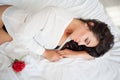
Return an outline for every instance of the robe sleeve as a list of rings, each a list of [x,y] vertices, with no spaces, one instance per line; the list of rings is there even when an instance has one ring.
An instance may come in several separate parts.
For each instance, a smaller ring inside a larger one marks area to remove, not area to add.
[[[36,54],[41,55],[43,54],[45,50],[44,45],[42,45],[35,40],[35,36],[39,33],[39,34],[43,32],[41,31],[43,31],[46,24],[46,22],[51,14],[53,14],[52,10],[51,9],[53,8],[46,8],[39,11],[40,12],[33,13],[27,16],[25,24],[21,26],[21,29],[20,27],[17,33],[16,33],[13,40],[16,40],[14,41],[20,45],[20,46],[24,46],[25,49],[27,49],[32,52]]]
[[[64,14],[64,16],[68,16],[68,15],[63,13],[65,11],[62,11],[62,10],[58,8],[56,9],[52,7],[46,7],[48,8],[44,8],[39,11],[30,13],[31,14],[27,15],[25,19],[23,24],[19,26],[17,31],[14,32],[14,35],[12,35],[13,39],[13,40],[10,44],[15,47],[16,46],[18,48],[23,48],[21,49],[26,50],[30,52],[31,53],[37,54],[38,55],[42,55],[44,53],[45,49],[43,44],[39,43],[37,42],[39,41],[36,41],[35,37],[39,32],[39,34],[43,33],[46,26],[45,26],[47,21],[50,15],[51,16],[56,15],[60,14],[60,15]],[[70,19],[68,17],[66,18]]]
[[[42,32],[44,29],[47,19],[50,15],[52,12],[53,15],[53,12],[51,10],[51,8],[47,8],[43,9],[38,12],[29,14],[26,18],[26,19],[23,25],[19,26],[18,30],[14,34],[12,37],[13,37],[13,40],[11,45],[16,46],[18,49],[18,47],[31,52],[32,53],[39,55],[42,55],[43,54],[45,50],[44,45],[42,45],[35,40],[35,37],[37,33],[42,33]]]

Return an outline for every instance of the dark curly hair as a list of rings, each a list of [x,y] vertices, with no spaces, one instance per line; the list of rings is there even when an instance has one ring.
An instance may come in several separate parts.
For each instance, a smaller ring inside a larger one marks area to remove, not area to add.
[[[90,55],[94,57],[98,57],[104,55],[107,51],[113,47],[114,43],[114,37],[110,31],[107,24],[105,24],[105,23],[95,19],[78,19],[80,20],[86,23],[87,23],[88,26],[91,32],[92,31],[93,32],[99,42],[99,44],[97,46],[93,47],[87,47],[84,45],[78,45],[78,43],[77,43],[72,40],[66,43],[62,48],[62,50],[65,49],[69,49],[75,51],[85,51]],[[93,22],[94,24],[95,25],[91,25],[90,22]]]

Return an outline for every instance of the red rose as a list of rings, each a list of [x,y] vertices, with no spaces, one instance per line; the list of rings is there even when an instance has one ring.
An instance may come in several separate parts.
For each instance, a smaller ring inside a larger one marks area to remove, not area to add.
[[[18,72],[22,71],[25,66],[25,62],[17,60],[15,60],[12,65],[13,70],[17,72]]]

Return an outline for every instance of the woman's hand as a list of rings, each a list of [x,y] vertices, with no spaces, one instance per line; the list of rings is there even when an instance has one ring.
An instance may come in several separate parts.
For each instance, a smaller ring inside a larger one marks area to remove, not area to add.
[[[78,52],[67,49],[63,49],[65,50],[61,50],[56,53],[58,53],[65,58],[72,57],[79,57],[77,56],[81,53],[78,53]]]
[[[83,51],[74,51],[67,49],[63,49],[65,50],[61,50],[56,53],[59,53],[63,58],[67,58],[71,57],[76,58],[81,57],[87,59],[94,59],[94,57],[90,56],[87,52]]]
[[[56,50],[45,50],[44,55],[43,53],[43,57],[44,57],[50,61],[54,62],[59,60],[63,57],[59,54],[58,54]]]

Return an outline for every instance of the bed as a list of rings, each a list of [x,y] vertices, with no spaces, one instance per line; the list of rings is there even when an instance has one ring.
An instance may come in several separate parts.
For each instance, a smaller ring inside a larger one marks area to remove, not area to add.
[[[113,23],[110,18],[105,11],[103,6],[100,2],[99,0],[55,0],[0,0],[0,5],[7,4],[9,4],[19,6],[30,11],[36,11],[43,8],[47,6],[55,6],[64,8],[75,15],[76,18],[80,18],[78,17],[85,18],[98,19],[107,23],[111,27],[109,27],[115,37],[115,44],[111,50],[107,52],[104,56],[97,58],[93,60],[88,60],[81,58],[66,58],[61,60],[57,62],[50,62],[45,59],[41,56],[32,55],[28,55],[24,58],[22,59],[26,62],[26,66],[22,72],[18,73],[14,72],[11,67],[8,67],[8,65],[10,65],[12,61],[8,56],[10,56],[13,58],[20,55],[24,52],[29,53],[29,51],[23,51],[20,49],[16,50],[16,55],[12,55],[13,52],[12,51],[9,53],[5,53],[4,48],[8,43],[3,43],[5,44],[0,45],[0,80],[120,80],[120,37],[120,33],[118,29]]]

